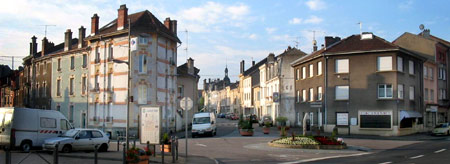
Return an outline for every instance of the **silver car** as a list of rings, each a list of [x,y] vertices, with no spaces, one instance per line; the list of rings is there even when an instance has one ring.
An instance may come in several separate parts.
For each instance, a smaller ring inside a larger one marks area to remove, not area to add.
[[[77,150],[84,150],[82,151],[90,150],[94,150],[96,145],[98,145],[98,151],[107,151],[109,146],[109,139],[107,135],[103,131],[95,129],[71,129],[66,132],[58,137],[47,139],[44,142],[43,146],[42,146],[44,150],[54,150],[57,143],[59,143],[58,147],[58,151],[62,151],[62,152],[66,153]]]

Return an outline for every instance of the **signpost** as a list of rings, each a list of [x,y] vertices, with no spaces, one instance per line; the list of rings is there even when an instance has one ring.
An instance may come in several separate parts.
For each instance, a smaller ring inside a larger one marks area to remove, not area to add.
[[[193,106],[193,101],[188,97],[184,97],[180,102],[180,106],[184,111],[185,109],[185,116],[184,114],[185,120],[185,153],[186,159],[188,155],[188,110],[190,110]]]
[[[140,107],[140,117],[141,115],[140,123],[140,127],[141,131],[140,136],[140,144],[144,144],[148,142],[155,145],[160,144],[161,125],[161,121],[162,115],[161,108],[158,106],[144,106]]]

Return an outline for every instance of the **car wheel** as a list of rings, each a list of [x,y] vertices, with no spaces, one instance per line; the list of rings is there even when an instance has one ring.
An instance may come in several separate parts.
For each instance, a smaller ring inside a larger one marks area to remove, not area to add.
[[[107,152],[108,150],[108,145],[104,143],[104,144],[101,145],[99,149],[100,152]]]
[[[64,145],[63,149],[62,147],[62,152],[65,153],[70,153],[72,148],[71,147],[70,145]]]
[[[447,135],[450,135],[450,130],[448,130],[447,133]]]
[[[22,151],[26,153],[30,152],[31,148],[31,142],[29,141],[24,141],[21,145],[20,147]]]

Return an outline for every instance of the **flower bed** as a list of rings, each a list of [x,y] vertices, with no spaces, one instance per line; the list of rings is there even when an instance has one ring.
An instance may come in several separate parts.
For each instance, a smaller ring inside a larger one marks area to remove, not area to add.
[[[307,137],[303,136],[297,136],[293,139],[292,137],[285,137],[273,140],[268,143],[269,145],[274,147],[289,148],[312,149],[345,149],[347,148],[345,143],[339,142],[331,138],[322,136]]]

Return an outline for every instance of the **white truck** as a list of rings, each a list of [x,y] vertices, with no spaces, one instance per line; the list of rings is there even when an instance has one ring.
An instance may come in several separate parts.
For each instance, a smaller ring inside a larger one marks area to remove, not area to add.
[[[52,110],[48,110],[12,107],[8,107],[6,108],[0,108],[0,146],[7,146],[11,148],[15,148],[19,147],[23,152],[29,152],[32,147],[41,147],[45,139],[56,137],[68,130],[73,128],[72,126],[64,115],[58,111]]]

